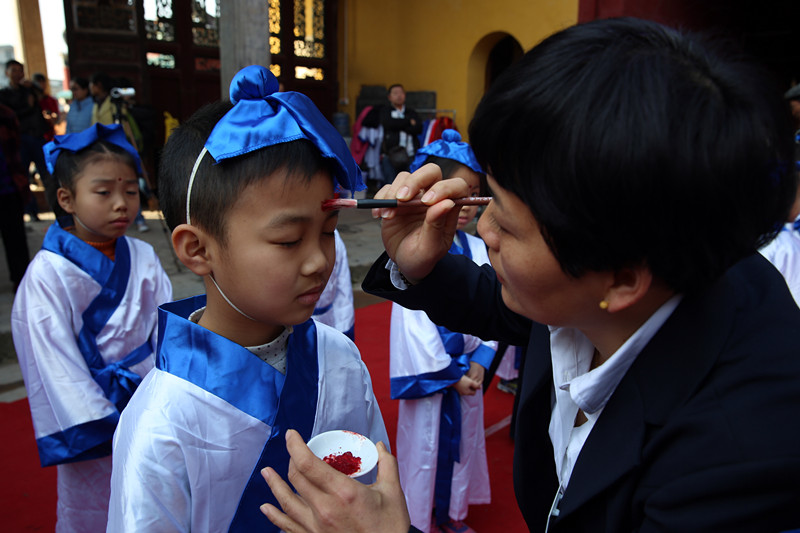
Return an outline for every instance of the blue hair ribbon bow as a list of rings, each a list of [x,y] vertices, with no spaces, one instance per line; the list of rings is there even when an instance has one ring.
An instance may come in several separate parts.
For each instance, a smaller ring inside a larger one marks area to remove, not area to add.
[[[447,129],[443,131],[441,139],[435,141],[417,150],[414,161],[410,166],[410,171],[413,172],[421,167],[429,155],[453,160],[458,162],[478,173],[484,173],[473,152],[469,144],[461,141],[461,136],[458,131],[451,129]]]
[[[217,123],[205,144],[207,150],[217,162],[269,146],[301,139],[308,139],[318,148],[322,156],[334,161],[334,178],[340,189],[357,191],[365,189],[359,167],[354,160],[344,139],[307,96],[296,92],[278,92],[279,81],[265,66],[251,65],[240,70],[233,78],[230,88],[230,101],[235,105]]]
[[[122,148],[132,156],[136,166],[137,175],[142,176],[142,169],[139,154],[127,139],[123,127],[119,124],[105,125],[96,123],[81,132],[55,136],[53,141],[48,142],[43,146],[43,150],[48,171],[52,174],[58,158],[63,151],[76,153],[90,146],[98,141],[105,141]]]

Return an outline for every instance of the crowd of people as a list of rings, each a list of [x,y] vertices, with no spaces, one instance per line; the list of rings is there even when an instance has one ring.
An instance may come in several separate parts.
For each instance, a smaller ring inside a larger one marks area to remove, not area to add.
[[[516,499],[530,531],[787,531],[800,528],[800,430],[791,423],[800,401],[800,359],[797,352],[799,255],[797,138],[800,90],[777,91],[760,69],[697,35],[639,19],[609,19],[571,26],[548,37],[502,74],[484,95],[469,126],[469,144],[454,129],[423,145],[419,118],[406,105],[403,85],[391,85],[381,121],[386,133],[381,163],[393,177],[374,196],[401,205],[376,209],[385,250],[365,278],[363,290],[391,301],[389,386],[400,407],[394,456],[369,372],[356,347],[352,289],[345,246],[336,228],[340,212],[325,203],[367,188],[349,146],[306,95],[280,90],[278,79],[263,66],[246,66],[232,79],[229,98],[203,107],[171,133],[160,158],[158,196],[177,259],[204,282],[205,294],[173,302],[169,280],[151,246],[125,234],[141,214],[142,147],[147,134],[109,92],[115,83],[104,74],[72,80],[73,96],[64,135],[53,135],[51,103],[15,60],[6,64],[11,87],[0,92],[0,199],[3,209],[3,236],[16,293],[11,328],[28,395],[40,461],[58,467],[58,531],[468,532],[468,506],[491,501],[483,422],[483,385],[500,364],[506,388],[516,393],[513,468]],[[331,429],[360,433],[378,445],[377,469],[356,481],[313,455],[304,442]],[[34,164],[60,213],[30,263],[22,223]],[[478,215],[478,207],[457,205],[459,198],[491,195],[473,234],[463,231]],[[6,237],[6,226],[22,232],[22,243]]]

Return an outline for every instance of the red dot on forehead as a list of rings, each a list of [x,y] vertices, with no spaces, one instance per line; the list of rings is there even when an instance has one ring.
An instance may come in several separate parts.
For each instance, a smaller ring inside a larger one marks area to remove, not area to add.
[[[121,182],[122,180],[122,178],[120,177],[118,177],[118,182]]]

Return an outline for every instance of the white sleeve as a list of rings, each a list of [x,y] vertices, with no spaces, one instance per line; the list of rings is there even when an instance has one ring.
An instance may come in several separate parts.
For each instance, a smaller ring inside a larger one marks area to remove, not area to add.
[[[99,291],[99,286],[66,260],[55,254],[44,251],[38,254],[30,264],[14,300],[11,322],[14,343],[28,394],[36,438],[52,435],[80,424],[104,418],[116,412],[116,408],[106,397],[103,391],[93,378],[76,341],[77,333],[83,324],[81,316],[75,316],[75,310],[83,310]]]

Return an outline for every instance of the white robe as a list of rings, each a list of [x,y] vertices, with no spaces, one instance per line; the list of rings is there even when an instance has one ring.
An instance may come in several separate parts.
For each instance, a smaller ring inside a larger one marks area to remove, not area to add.
[[[355,314],[351,276],[346,247],[338,231],[334,230],[336,254],[334,268],[327,284],[318,302],[313,314],[314,319],[330,326],[346,334],[350,339],[354,341],[354,330]]]
[[[440,451],[440,417],[442,412],[443,390],[456,381],[465,373],[463,362],[468,363],[473,352],[481,354],[480,364],[486,368],[490,363],[497,345],[469,335],[463,335],[463,345],[462,368],[458,370],[454,359],[447,351],[440,331],[424,312],[410,310],[393,303],[390,334],[390,374],[393,398],[400,398],[398,407],[397,454],[401,483],[406,497],[412,525],[426,533],[430,530],[434,504],[437,464]],[[461,418],[461,428],[459,450],[460,459],[453,466],[449,503],[449,517],[457,521],[466,518],[469,505],[490,503],[491,498],[484,432],[482,390],[472,396],[458,396]],[[482,240],[459,231],[461,239],[466,239],[473,259],[478,264],[489,263],[485,245]],[[448,394],[456,393],[452,388]]]
[[[127,280],[119,277],[116,288],[121,298],[107,319],[101,319],[102,328],[96,336],[92,335],[103,364],[109,369],[137,348],[143,348],[144,359],[128,368],[141,378],[153,367],[156,342],[157,306],[171,299],[171,284],[153,248],[148,244],[133,238],[121,237],[116,244],[117,261],[112,262],[98,250],[54,225],[49,230],[42,248],[29,265],[15,298],[11,321],[13,337],[28,395],[35,435],[42,465],[58,465],[58,503],[56,532],[84,532],[105,531],[111,469],[111,438],[119,416],[119,409],[93,377],[79,345],[81,332],[84,328],[84,314],[102,298],[97,298],[105,283],[107,291],[114,281],[104,281],[129,250],[130,270]]]
[[[516,354],[520,347],[514,346],[509,346],[505,351],[500,363],[499,364],[496,371],[496,375],[503,380],[512,380],[518,378],[519,374],[519,370],[516,366]]]
[[[768,259],[781,273],[784,277],[796,303],[800,304],[800,232],[794,229],[792,224],[786,224],[773,241],[764,246],[760,251],[762,255]]]
[[[334,329],[311,320],[295,327],[290,336],[285,377],[244,348],[187,320],[192,311],[205,305],[205,298],[192,298],[161,307],[161,341],[156,368],[147,376],[122,416],[114,440],[113,470],[108,532],[269,531],[276,530],[257,508],[272,496],[260,475],[260,468],[269,464],[285,477],[288,460],[284,439],[285,428],[298,429],[305,439],[333,429],[345,429],[364,434],[374,442],[383,441],[388,447],[388,439],[368,371],[352,341]]]

